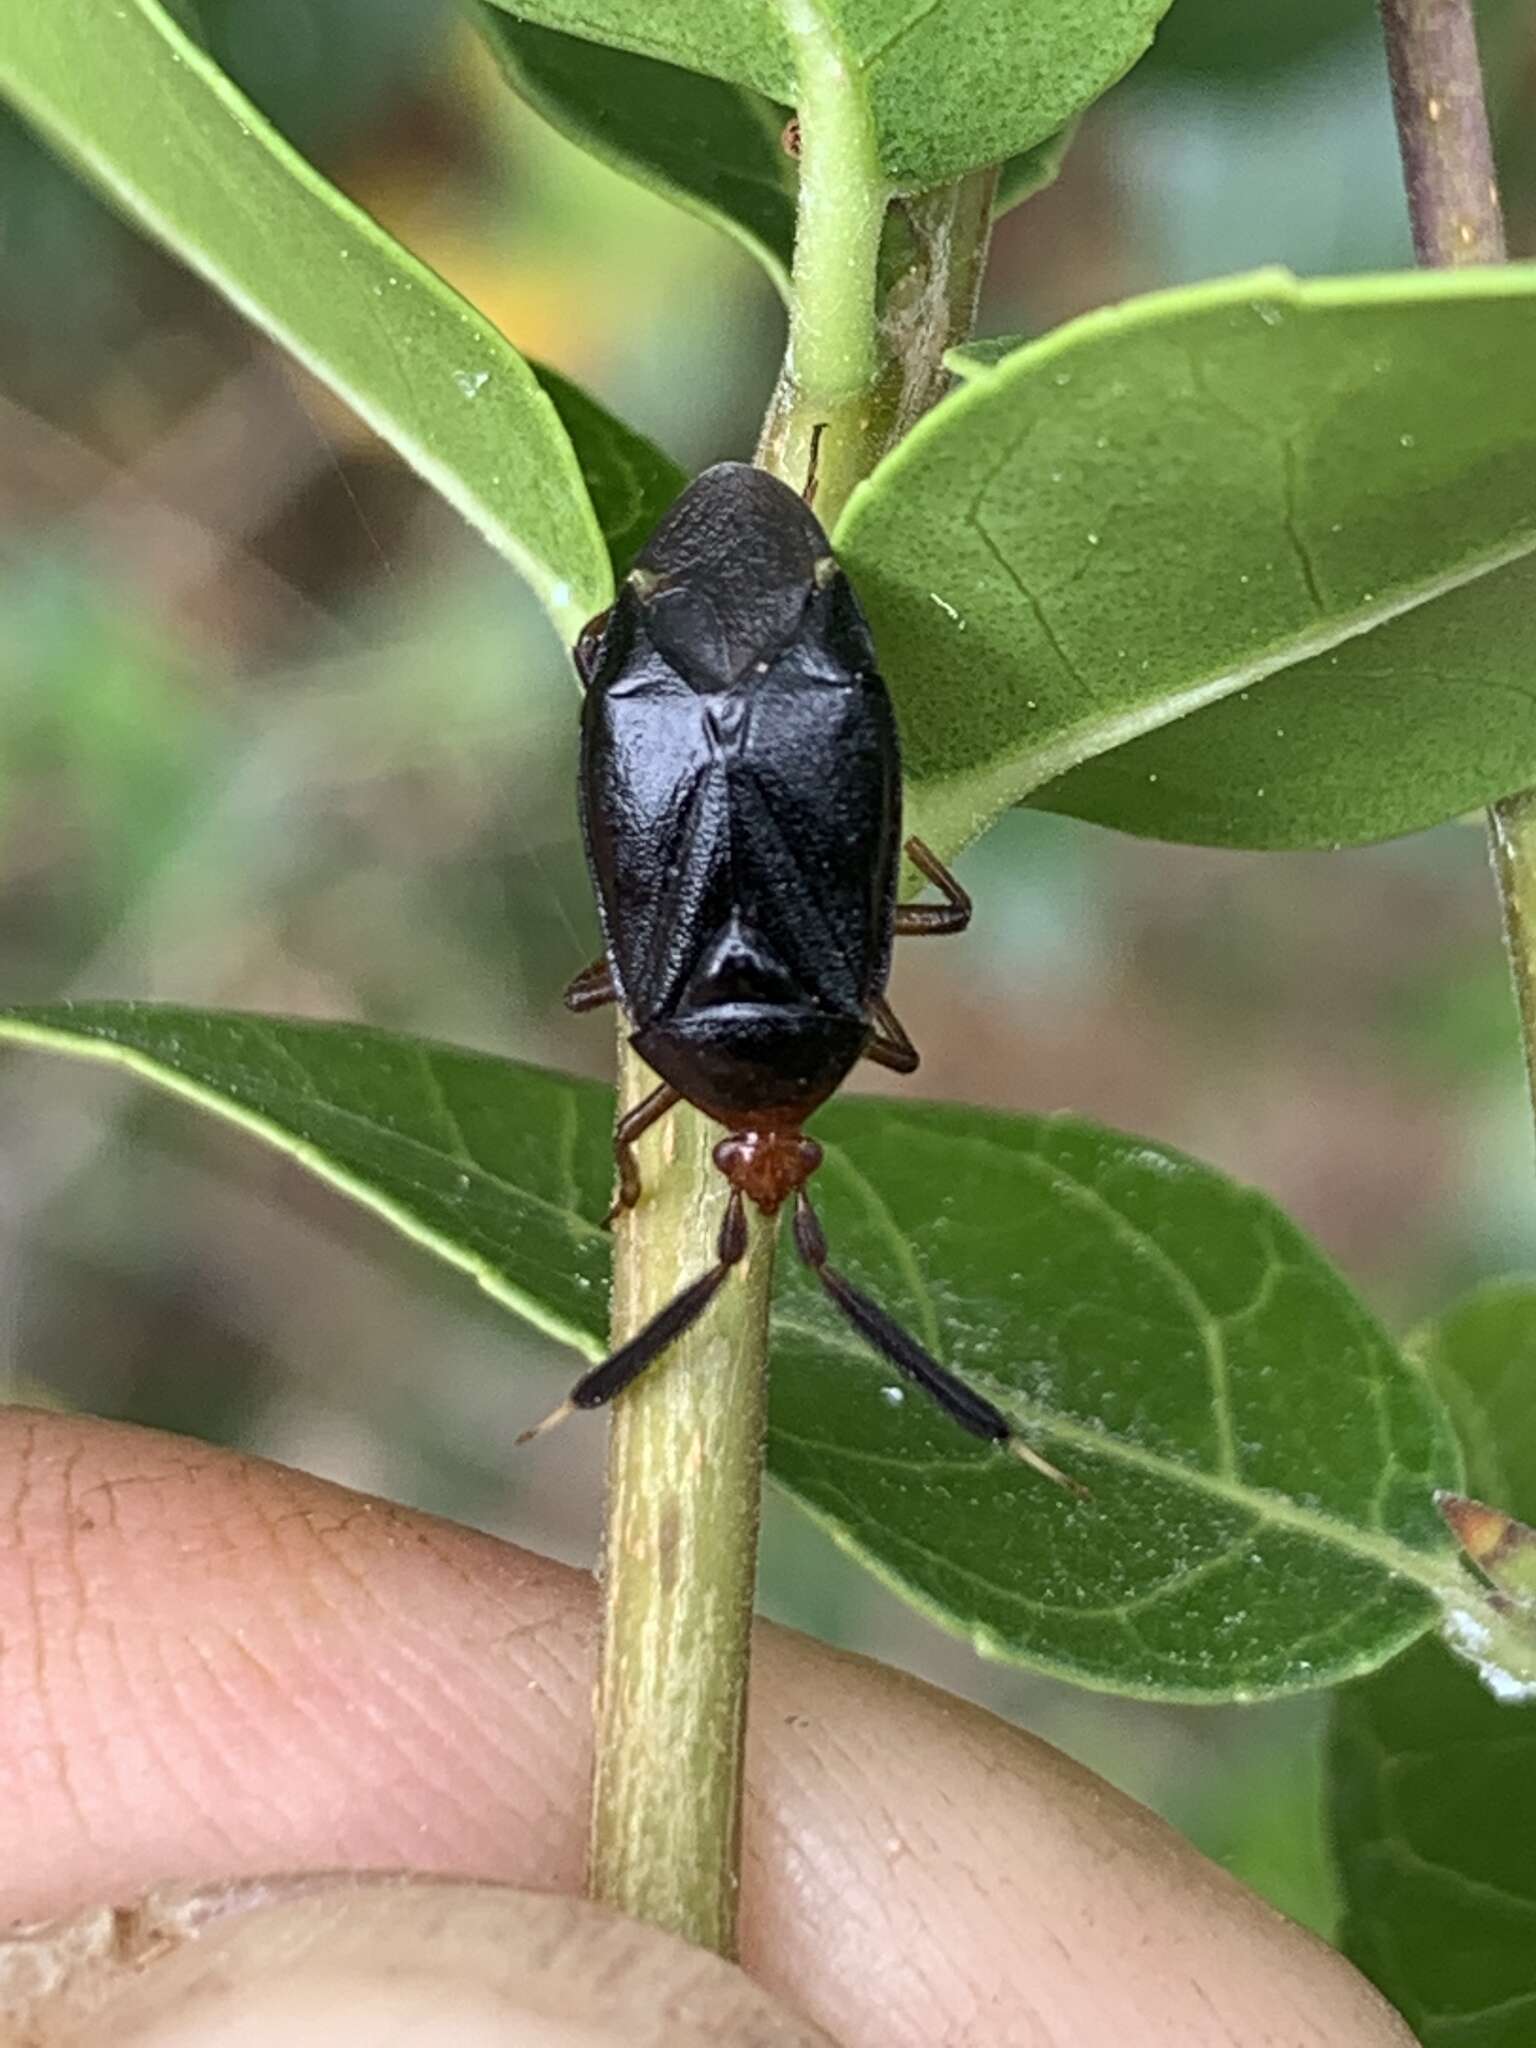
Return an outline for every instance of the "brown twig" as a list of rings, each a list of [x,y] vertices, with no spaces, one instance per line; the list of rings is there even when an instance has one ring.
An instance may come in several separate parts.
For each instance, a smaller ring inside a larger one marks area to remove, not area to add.
[[[1505,261],[1506,244],[1471,0],[1379,0],[1408,205],[1418,261],[1428,268]],[[1536,791],[1508,797],[1490,808],[1490,831],[1506,936],[1520,1011],[1528,1078],[1536,1108],[1536,830]]]
[[[1505,239],[1471,0],[1379,0],[1409,209],[1418,261],[1429,268],[1504,261]]]

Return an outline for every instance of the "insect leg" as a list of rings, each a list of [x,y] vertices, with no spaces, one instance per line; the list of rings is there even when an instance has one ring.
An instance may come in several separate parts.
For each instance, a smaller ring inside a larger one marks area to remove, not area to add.
[[[915,867],[948,899],[942,904],[907,904],[898,906],[895,915],[895,931],[898,936],[957,933],[967,928],[972,914],[972,899],[956,879],[919,838],[913,837],[906,840],[905,851]]]
[[[747,1249],[747,1225],[742,1194],[731,1191],[717,1242],[717,1263],[675,1297],[623,1345],[578,1380],[567,1399],[543,1421],[517,1438],[519,1445],[552,1428],[575,1411],[602,1407],[629,1386],[653,1361],[696,1322]]]
[[[884,998],[877,998],[870,1006],[870,1013],[876,1028],[876,1034],[862,1055],[872,1062],[900,1074],[911,1074],[920,1064],[919,1053]]]
[[[816,1275],[829,1297],[866,1342],[927,1393],[954,1422],[973,1435],[1003,1444],[1015,1457],[1082,1498],[1087,1491],[1023,1442],[997,1408],[936,1361],[888,1313],[827,1263],[827,1245],[820,1223],[802,1189],[798,1194],[793,1228],[797,1250]]]
[[[809,508],[814,506],[819,478],[820,450],[826,426],[825,421],[815,423],[811,430],[806,479],[801,494],[804,503]],[[798,139],[796,149],[793,153],[798,154]]]
[[[638,1138],[672,1109],[681,1098],[679,1091],[664,1082],[644,1097],[642,1101],[620,1118],[615,1128],[614,1149],[619,1178],[619,1189],[604,1221],[605,1227],[611,1225],[622,1212],[636,1206],[642,1193],[639,1171],[632,1150]]]
[[[605,953],[574,977],[562,995],[565,1006],[575,1013],[581,1013],[617,1000],[618,990],[613,980],[611,963]]]
[[[600,644],[611,615],[612,606],[590,619],[583,627],[573,648],[573,656],[583,690],[587,688],[591,681]]]

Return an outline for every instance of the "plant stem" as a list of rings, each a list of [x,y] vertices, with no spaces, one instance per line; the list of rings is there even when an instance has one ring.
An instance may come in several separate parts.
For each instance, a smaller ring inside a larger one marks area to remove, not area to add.
[[[616,1404],[611,1435],[589,1886],[591,1896],[729,1956],[735,1952],[743,1745],[762,1470],[773,1227],[753,1215],[748,1256],[705,1318]],[[799,488],[809,467],[813,430],[820,426],[818,511],[835,506],[875,459],[867,433],[881,365],[876,312],[877,258],[887,193],[862,92],[815,0],[784,0],[800,78],[801,183],[789,349],[759,460]],[[640,1148],[644,1199],[616,1228],[613,1334],[619,1342],[711,1264],[725,1193],[710,1156],[718,1131],[684,1104]],[[655,1084],[620,1028],[620,1106],[627,1109]]]
[[[588,1887],[590,1896],[730,1957],[735,1951],[743,1735],[760,1498],[773,1230],[753,1215],[749,1254],[709,1313],[615,1404],[610,1437],[608,1511],[603,1562],[604,1628],[596,1709],[596,1753]],[[616,1229],[613,1324],[616,1340],[632,1331],[712,1263],[725,1190],[709,1156],[719,1133],[701,1114],[681,1104],[639,1148],[644,1199]],[[620,1101],[627,1109],[655,1084],[620,1032]]]
[[[1432,268],[1504,261],[1506,251],[1471,0],[1379,0],[1406,189],[1416,252],[1421,265]]]
[[[773,1226],[752,1216],[749,1253],[706,1316],[615,1404],[610,1448],[589,1894],[728,1956],[735,1948],[743,1746],[762,1466]],[[801,172],[789,346],[758,450],[758,463],[801,488],[819,428],[817,512],[827,527],[890,442],[943,390],[942,351],[969,331],[990,222],[994,174],[980,173],[904,206],[909,237],[880,318],[881,240],[889,197],[861,84],[818,0],[779,0],[797,64]],[[620,1342],[712,1262],[725,1191],[710,1156],[719,1131],[683,1104],[641,1142],[642,1202],[616,1226],[613,1338]],[[620,1108],[633,1106],[655,1082],[630,1048],[620,1023]]]
[[[799,141],[799,187],[788,348],[758,449],[757,461],[799,488],[808,476],[813,432],[819,431],[816,510],[829,528],[854,484],[872,467],[889,435],[876,418],[887,359],[881,340],[877,308],[879,257],[890,186],[879,161],[872,117],[858,74],[820,0],[778,0],[796,70]]]
[[[1413,237],[1420,264],[1433,268],[1505,261],[1506,244],[1471,0],[1379,0]],[[1490,838],[1521,1021],[1526,1068],[1536,1110],[1536,822],[1536,791],[1497,802],[1490,810]]]
[[[1494,805],[1490,817],[1494,862],[1502,899],[1507,945],[1522,1023],[1527,1074],[1533,1102],[1536,1107],[1536,792],[1527,792]]]
[[[887,360],[885,446],[896,443],[944,393],[949,383],[944,354],[969,336],[973,328],[991,230],[999,174],[995,166],[972,173],[953,184],[895,202],[891,224],[910,239],[881,309],[880,334]],[[884,256],[891,260],[890,235]]]

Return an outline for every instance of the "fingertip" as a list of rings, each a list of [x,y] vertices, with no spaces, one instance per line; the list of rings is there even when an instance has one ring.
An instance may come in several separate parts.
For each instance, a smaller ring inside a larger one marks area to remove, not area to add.
[[[101,1908],[0,1941],[0,2020],[6,2040],[46,2048],[263,2048],[400,2048],[405,2041],[451,2043],[457,2048],[711,2048],[832,2048],[827,2039],[720,1958],[583,1901],[488,1885],[332,1874],[205,1888],[166,1888],[129,1908]]]

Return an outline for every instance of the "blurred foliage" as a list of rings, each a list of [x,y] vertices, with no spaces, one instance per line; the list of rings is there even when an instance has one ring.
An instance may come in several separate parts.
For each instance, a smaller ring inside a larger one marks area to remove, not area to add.
[[[127,994],[385,1022],[599,1075],[605,1034],[572,1027],[557,992],[596,947],[570,797],[575,711],[566,660],[510,576],[343,412],[108,213],[12,123],[0,121],[0,924],[7,1001]],[[1064,1107],[1186,1147],[1276,1196],[1400,1325],[1505,1264],[1528,1261],[1536,1224],[1520,1073],[1477,825],[1344,856],[1257,856],[1133,844],[1060,818],[1014,814],[965,863],[980,913],[967,941],[898,967],[900,1011],[925,1053],[921,1092],[1031,1111]],[[514,1459],[519,1421],[566,1389],[567,1365],[337,1198],[114,1079],[18,1060],[0,1067],[0,1335],[8,1373],[105,1412],[205,1431],[585,1559],[597,1524],[598,1446],[576,1429]],[[773,288],[738,247],[585,157],[520,108],[441,0],[202,0],[203,33],[243,85],[345,188],[477,302],[518,345],[581,380],[688,466],[748,449],[783,339]],[[1277,261],[1311,273],[1401,263],[1407,247],[1385,86],[1365,0],[1176,0],[1155,53],[1085,121],[1057,184],[999,223],[984,315],[989,332],[1027,333],[1141,287]],[[1111,1703],[983,1664],[913,1620],[809,1530],[771,1516],[764,1601],[779,1617],[910,1665],[1037,1728],[1136,1793],[1317,1926],[1334,1911],[1317,1847],[1314,1719],[1294,1707],[1200,1713]],[[1514,247],[1531,250],[1536,159],[1529,10],[1503,10],[1488,38]],[[508,1399],[510,1345],[546,1376]]]
[[[1175,0],[1146,65],[1149,73],[1172,73],[1229,84],[1259,84],[1285,66],[1326,64],[1344,43],[1372,40],[1377,23],[1377,0],[1286,0],[1284,5],[1260,5],[1251,0]],[[1474,0],[1485,40],[1499,36],[1522,0]]]

